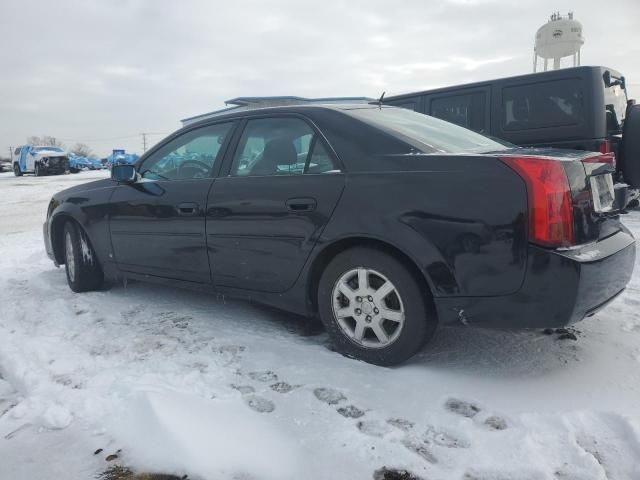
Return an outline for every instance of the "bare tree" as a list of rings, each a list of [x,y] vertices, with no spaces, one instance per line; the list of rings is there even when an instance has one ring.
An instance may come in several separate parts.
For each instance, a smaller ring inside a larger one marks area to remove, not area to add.
[[[64,144],[54,137],[45,135],[43,136],[29,136],[27,139],[27,144],[33,145],[48,146],[55,146],[64,148]]]
[[[93,152],[91,148],[87,145],[83,143],[76,143],[69,151],[79,156],[85,157],[92,156]]]

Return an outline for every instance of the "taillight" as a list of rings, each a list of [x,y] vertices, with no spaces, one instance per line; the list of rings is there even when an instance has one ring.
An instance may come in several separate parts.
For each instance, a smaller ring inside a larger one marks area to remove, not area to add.
[[[499,157],[505,163],[512,168],[523,178],[527,187],[529,207],[529,237],[530,241],[544,246],[555,247],[569,246],[574,244],[573,216],[569,182],[561,162],[551,159],[535,157],[506,157]]]
[[[610,140],[604,140],[599,142],[599,152],[603,154],[611,153],[613,152]]]

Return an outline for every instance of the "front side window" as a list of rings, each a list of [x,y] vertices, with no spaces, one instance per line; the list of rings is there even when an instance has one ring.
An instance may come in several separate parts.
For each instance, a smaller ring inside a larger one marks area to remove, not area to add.
[[[265,118],[249,120],[240,139],[230,171],[230,176],[258,176],[281,175],[294,175],[306,173],[324,173],[336,170],[332,159],[315,133],[305,121],[297,118],[281,117],[283,118]]]
[[[140,170],[141,177],[153,180],[183,180],[209,177],[218,158],[224,141],[231,129],[232,122],[221,124],[211,125],[190,131],[171,141],[150,156],[143,164]]]
[[[485,93],[480,92],[450,96],[433,99],[431,102],[430,114],[433,116],[466,128],[479,132],[485,131]]]

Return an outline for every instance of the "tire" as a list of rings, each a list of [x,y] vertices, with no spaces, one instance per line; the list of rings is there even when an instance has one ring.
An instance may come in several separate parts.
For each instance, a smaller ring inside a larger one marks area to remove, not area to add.
[[[64,225],[62,246],[65,254],[65,269],[68,283],[71,290],[78,293],[100,289],[104,282],[104,276],[93,248],[90,243],[86,233],[73,222],[69,221]]]
[[[417,353],[435,333],[437,322],[429,301],[429,295],[405,265],[392,256],[374,248],[356,247],[340,253],[329,263],[322,274],[318,289],[318,307],[320,318],[338,351],[348,356],[381,366],[389,366],[402,363]],[[360,288],[360,280],[363,270],[366,276],[368,291]],[[351,289],[346,296],[344,281]],[[379,335],[381,324],[384,335]]]
[[[18,163],[15,163],[13,167],[14,173],[15,176],[18,177],[22,176],[23,174]]]
[[[634,105],[628,109],[623,128],[623,132],[622,143],[620,151],[619,168],[622,173],[625,182],[635,188],[640,188],[640,105]]]
[[[37,162],[34,167],[34,174],[36,177],[43,176],[43,172],[41,168]]]

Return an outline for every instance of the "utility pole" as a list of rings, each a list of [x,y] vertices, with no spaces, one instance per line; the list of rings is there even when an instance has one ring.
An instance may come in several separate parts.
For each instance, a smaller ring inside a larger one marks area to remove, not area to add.
[[[142,133],[143,149],[143,153],[146,153],[147,147],[147,143],[146,139],[147,133]]]
[[[12,161],[13,161],[13,148],[11,145],[9,148],[9,160]]]

